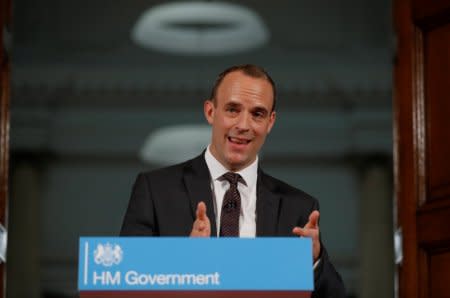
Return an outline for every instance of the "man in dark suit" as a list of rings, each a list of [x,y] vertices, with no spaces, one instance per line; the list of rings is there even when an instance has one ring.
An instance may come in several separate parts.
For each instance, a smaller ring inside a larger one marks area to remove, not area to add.
[[[275,122],[276,89],[273,80],[262,68],[252,65],[240,65],[229,68],[219,75],[213,88],[210,99],[204,103],[205,116],[212,129],[211,143],[201,155],[184,163],[155,171],[141,174],[137,178],[121,230],[121,235],[162,236],[189,236],[194,237],[227,236],[253,237],[258,236],[290,236],[311,237],[313,241],[313,249],[315,285],[314,297],[345,297],[345,290],[341,278],[332,265],[320,240],[319,231],[319,206],[317,200],[302,191],[291,186],[264,173],[258,166],[258,153]]]

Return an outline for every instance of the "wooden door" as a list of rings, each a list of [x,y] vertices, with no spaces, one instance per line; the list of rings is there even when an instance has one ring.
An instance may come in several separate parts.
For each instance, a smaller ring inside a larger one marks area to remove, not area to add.
[[[395,61],[394,104],[395,115],[394,131],[395,191],[397,206],[397,224],[403,231],[403,261],[398,267],[399,279],[399,297],[420,298],[430,297],[435,298],[450,297],[450,0],[396,0],[394,6],[395,27],[397,35],[397,53]]]
[[[0,0],[0,56],[0,224],[5,227],[7,227],[7,218],[8,180],[9,143],[9,115],[10,65],[9,54],[7,50],[11,45],[7,43],[10,39],[9,36],[11,20],[11,0]],[[5,265],[2,261],[0,265],[0,298],[5,297],[6,284]]]

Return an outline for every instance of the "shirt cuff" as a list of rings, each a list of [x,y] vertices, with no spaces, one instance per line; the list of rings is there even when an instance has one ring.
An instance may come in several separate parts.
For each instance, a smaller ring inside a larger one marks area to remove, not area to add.
[[[320,258],[315,262],[314,262],[313,266],[313,270],[315,270],[318,266],[321,260]]]

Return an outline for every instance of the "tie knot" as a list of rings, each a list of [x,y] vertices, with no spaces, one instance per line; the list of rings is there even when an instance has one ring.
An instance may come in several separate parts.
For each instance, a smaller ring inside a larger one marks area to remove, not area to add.
[[[229,185],[237,186],[237,183],[240,182],[245,184],[245,183],[242,177],[238,174],[232,172],[228,172],[221,176],[231,184]]]

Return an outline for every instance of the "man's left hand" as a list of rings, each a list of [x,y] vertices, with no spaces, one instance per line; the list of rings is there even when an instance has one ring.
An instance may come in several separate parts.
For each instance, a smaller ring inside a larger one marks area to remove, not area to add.
[[[320,214],[319,211],[315,210],[310,214],[309,219],[309,220],[306,225],[302,228],[301,227],[297,227],[293,228],[292,232],[296,235],[302,237],[307,237],[312,238],[313,246],[313,253],[314,263],[318,260],[320,252],[321,246],[320,247],[319,232],[319,227],[318,223]]]

